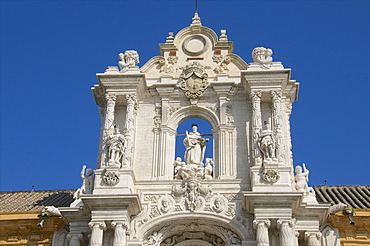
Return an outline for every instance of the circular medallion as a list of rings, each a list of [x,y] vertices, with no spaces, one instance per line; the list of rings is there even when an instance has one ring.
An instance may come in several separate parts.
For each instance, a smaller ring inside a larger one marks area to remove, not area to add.
[[[206,49],[207,44],[206,40],[203,36],[199,35],[193,35],[187,38],[186,38],[183,44],[183,48],[185,52],[186,53],[187,53],[194,56],[202,54]]]

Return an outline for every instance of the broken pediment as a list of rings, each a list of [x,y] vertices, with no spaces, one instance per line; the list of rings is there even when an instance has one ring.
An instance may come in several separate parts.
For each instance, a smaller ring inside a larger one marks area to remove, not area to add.
[[[218,37],[216,33],[210,28],[202,26],[199,17],[196,12],[191,25],[181,30],[175,36],[171,31],[166,39],[166,43],[160,44],[160,56],[154,57],[141,67],[140,71],[146,74],[146,81],[148,86],[152,86],[156,84],[172,84],[176,85],[186,69],[190,66],[195,63],[204,69],[204,73],[208,74],[208,83],[214,83],[220,80],[217,78],[221,76],[231,78],[240,76],[240,71],[247,69],[248,65],[238,56],[233,53],[233,42],[229,41],[226,34],[226,30],[221,30],[221,35]],[[236,80],[237,83],[241,82]]]

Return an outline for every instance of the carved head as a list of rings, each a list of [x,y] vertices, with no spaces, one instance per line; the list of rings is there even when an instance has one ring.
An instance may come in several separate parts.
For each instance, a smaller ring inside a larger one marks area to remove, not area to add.
[[[297,174],[303,173],[302,172],[302,167],[300,166],[296,166],[295,171]]]
[[[91,176],[93,172],[94,171],[90,168],[89,168],[87,169],[86,170],[86,176]]]
[[[119,60],[123,61],[124,59],[124,54],[123,53],[119,53],[118,56]]]
[[[193,132],[197,132],[198,126],[197,124],[192,124],[192,128]]]

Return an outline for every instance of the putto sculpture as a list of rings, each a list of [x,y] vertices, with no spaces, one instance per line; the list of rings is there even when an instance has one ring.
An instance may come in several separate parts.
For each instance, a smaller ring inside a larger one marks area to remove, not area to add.
[[[120,72],[126,72],[128,69],[136,67],[136,66],[139,62],[139,56],[136,50],[128,50],[124,52],[126,53],[120,53],[117,57],[121,60],[118,62],[118,64],[120,68]]]
[[[263,47],[257,47],[253,50],[252,55],[252,57],[254,61],[254,62],[259,63],[262,68],[266,68],[266,69],[270,68],[272,61],[272,56],[271,58],[272,53],[273,53],[271,49],[267,49]]]

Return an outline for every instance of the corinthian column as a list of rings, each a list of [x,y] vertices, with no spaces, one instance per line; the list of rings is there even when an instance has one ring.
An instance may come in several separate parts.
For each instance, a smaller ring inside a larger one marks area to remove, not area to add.
[[[128,94],[127,96],[126,94],[126,112],[125,125],[124,134],[126,141],[127,147],[123,163],[124,166],[129,167],[131,166],[132,156],[132,152],[134,129],[134,125],[135,121],[134,120],[134,116],[136,101],[136,95],[132,94]]]
[[[321,246],[321,233],[319,232],[305,232],[305,240],[308,241],[308,246]]]
[[[80,243],[83,239],[83,235],[80,233],[70,233],[67,236],[68,241],[69,239],[69,246],[80,246]]]
[[[270,226],[270,220],[254,220],[253,223],[256,230],[256,236],[257,246],[269,246],[269,242],[268,229]]]
[[[294,246],[294,241],[292,227],[293,224],[292,221],[288,220],[278,220],[277,223],[280,230],[280,245],[289,246]]]
[[[279,163],[284,162],[285,158],[284,157],[284,144],[282,130],[282,125],[281,104],[281,99],[282,95],[280,91],[271,91],[272,105],[274,128],[274,132],[277,139],[276,144],[276,148],[277,156]]]
[[[255,165],[261,164],[262,163],[261,156],[258,146],[258,142],[260,133],[262,129],[262,125],[261,116],[262,118],[261,109],[261,99],[262,93],[259,91],[252,91],[250,95],[252,106],[252,117],[253,125],[252,123],[253,137],[253,144],[252,146],[253,152],[252,154],[254,159]]]
[[[91,222],[90,221],[89,226],[92,231],[91,233],[90,246],[102,246],[103,238],[103,230],[106,230],[106,224],[103,222]]]
[[[114,230],[114,239],[113,246],[125,246],[127,245],[126,240],[126,232],[127,226],[126,222],[120,221],[114,221],[110,224],[113,226]]]

